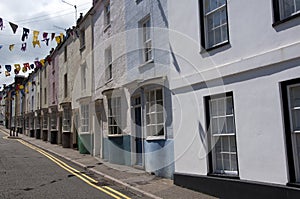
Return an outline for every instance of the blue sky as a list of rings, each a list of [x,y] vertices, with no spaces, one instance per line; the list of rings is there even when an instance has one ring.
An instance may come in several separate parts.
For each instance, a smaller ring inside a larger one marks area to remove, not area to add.
[[[11,65],[18,64],[22,65],[27,62],[32,62],[37,58],[42,59],[48,54],[52,47],[56,46],[55,40],[49,43],[51,45],[47,46],[41,41],[41,48],[37,47],[33,48],[32,42],[33,36],[32,34],[33,30],[40,31],[39,40],[42,40],[42,36],[43,32],[56,33],[64,32],[64,28],[72,27],[75,23],[75,8],[72,6],[62,2],[61,0],[28,0],[24,1],[16,0],[1,0],[0,7],[0,16],[3,20],[4,24],[4,29],[0,31],[0,45],[4,45],[0,51],[0,64],[2,67],[0,77],[0,87],[4,84],[9,84],[13,82],[14,74],[12,71],[10,77],[5,77],[4,72],[4,65]],[[77,14],[79,18],[79,13],[86,13],[92,5],[92,0],[64,0],[69,3],[77,6]],[[25,52],[21,51],[23,27],[28,28],[30,31],[27,41],[26,39],[27,47]],[[19,26],[16,33],[14,34],[8,22],[16,23]],[[10,52],[9,47],[10,44],[15,44],[14,49]]]

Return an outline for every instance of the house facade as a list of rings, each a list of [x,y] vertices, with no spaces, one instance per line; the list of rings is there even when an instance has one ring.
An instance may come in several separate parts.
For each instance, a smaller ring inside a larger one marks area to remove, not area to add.
[[[40,106],[41,112],[40,110],[41,116],[41,139],[44,141],[50,141],[50,139],[48,139],[50,133],[49,132],[49,120],[48,101],[48,75],[49,77],[48,71],[51,66],[47,61],[44,66],[40,69]]]
[[[131,164],[144,168],[148,172],[154,173],[159,176],[172,178],[174,171],[174,146],[172,120],[173,122],[171,93],[169,88],[170,80],[170,56],[168,32],[168,6],[167,1],[135,1],[125,0],[126,45],[127,64],[126,77],[126,82],[124,85],[127,91],[127,104],[129,105],[128,116],[131,120],[130,124],[131,140]]]
[[[51,64],[48,63],[46,70],[45,72],[44,70],[44,78],[46,82],[47,80],[47,86],[43,85],[45,94],[45,99],[44,99],[46,111],[45,112],[45,119],[47,114],[48,117],[48,121],[47,125],[48,133],[48,141],[53,144],[61,144],[61,137],[62,139],[61,132],[61,112],[59,112],[59,102],[58,98],[60,85],[59,76],[60,78],[59,69],[59,62],[60,64],[59,54],[57,51],[53,50],[50,54],[51,60]],[[46,128],[46,121],[44,121],[45,122],[44,124]]]
[[[299,184],[299,155],[297,137],[299,120],[298,113],[300,62],[299,56],[300,42],[298,35],[300,28],[299,9],[294,2],[282,0],[266,1],[260,1],[256,0],[245,6],[244,2],[238,1],[168,1],[168,9],[170,44],[173,54],[171,61],[171,68],[175,68],[172,73],[171,89],[174,94],[172,98],[174,109],[173,116],[175,152],[175,168],[174,183],[222,198],[262,198],[266,197],[283,198],[288,194],[293,197],[297,192],[291,186]],[[190,23],[179,23],[178,19],[183,22]]]
[[[98,143],[102,147],[97,149],[100,157],[112,163],[127,165],[131,165],[131,146],[129,125],[128,110],[129,104],[128,104],[126,91],[124,90],[123,86],[126,81],[126,65],[125,46],[126,44],[124,30],[125,32],[125,14],[124,7],[125,1],[111,0],[112,1],[99,1],[94,3],[94,8],[95,12],[94,17],[94,36],[93,40],[94,64],[94,90],[93,101],[95,101],[94,120],[94,124],[95,139],[100,140]]]

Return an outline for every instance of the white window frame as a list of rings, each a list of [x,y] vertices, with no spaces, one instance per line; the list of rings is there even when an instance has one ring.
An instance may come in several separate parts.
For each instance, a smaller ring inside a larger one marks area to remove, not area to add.
[[[86,71],[87,69],[85,64],[81,66],[81,88],[82,90],[86,90],[87,85],[86,76]]]
[[[81,124],[80,122],[81,126],[80,127],[81,133],[88,133],[89,131],[89,104],[82,104],[80,107],[80,112]]]
[[[282,20],[292,16],[296,14],[300,13],[300,3],[299,1],[299,5],[297,5],[296,0],[278,0],[279,2],[279,3],[280,19]],[[285,2],[288,2],[286,1],[291,1],[294,11],[293,12],[289,14],[288,12],[287,14],[284,6]]]
[[[297,142],[296,137],[300,136],[300,102],[298,105],[294,105],[294,102],[291,96],[292,96],[291,89],[296,88],[294,87],[299,87],[300,90],[300,84],[292,84],[294,85],[290,85],[287,87],[288,97],[288,105],[289,109],[290,125],[291,129],[290,129],[292,141],[292,146],[294,163],[295,173],[295,177],[297,182],[300,182],[300,165],[299,167],[300,161],[300,150],[297,150],[297,148],[299,148],[300,143],[297,144]],[[296,120],[298,123],[299,121],[299,126],[295,127]],[[299,118],[296,118],[295,114],[298,113]]]
[[[121,109],[122,105],[121,104],[121,97],[108,97],[108,135],[122,135],[122,130]]]
[[[57,112],[52,110],[51,114],[50,115],[50,129],[53,130],[57,130]]]
[[[43,124],[42,128],[45,130],[49,129],[48,128],[48,114],[44,114],[43,117]]]
[[[225,4],[219,5],[215,8],[211,9],[209,8],[208,10],[206,9],[207,5],[206,6],[207,2],[211,2],[215,1],[218,2],[218,0],[204,0],[202,1],[201,1],[203,5],[204,31],[205,39],[205,48],[207,49],[215,47],[228,42],[229,41],[228,26],[228,21],[227,14],[228,16],[227,9],[227,0],[223,0]],[[213,22],[212,23],[213,27],[209,30],[209,23],[208,21],[210,17],[213,17],[218,15],[219,13],[219,20],[219,24],[215,26],[214,20],[218,18],[217,17],[213,18]],[[224,17],[225,22],[222,21],[222,19],[221,14],[223,10],[225,13],[225,19]],[[210,38],[213,37],[213,41],[214,42],[210,43]],[[221,33],[225,33],[225,38],[223,38],[223,34]],[[220,41],[216,41],[218,37]],[[218,35],[218,30],[220,31]],[[225,30],[222,29],[224,28]]]
[[[146,138],[147,140],[156,139],[165,139],[166,133],[165,120],[164,93],[164,89],[160,87],[161,88],[157,88],[146,90],[145,93],[145,102],[146,118],[145,122],[146,132]],[[161,93],[161,99],[158,99],[158,95],[157,94],[159,90]],[[160,116],[162,121],[157,122],[160,114]],[[151,98],[152,94],[154,94],[153,98]],[[163,133],[159,133],[161,132],[161,129]]]
[[[112,50],[111,46],[105,49],[105,69],[106,81],[108,81],[112,79],[113,78],[112,67],[112,62],[113,64],[112,57]]]
[[[110,0],[108,0],[104,6],[104,26],[106,27],[110,25],[111,21],[111,5]]]
[[[151,26],[151,20],[150,16],[147,16],[144,20],[143,19],[141,23],[142,35],[142,46],[143,62],[149,62],[153,60],[153,52],[152,43]]]
[[[71,108],[69,107],[64,107],[63,116],[63,131],[66,132],[70,132],[71,130]]]
[[[236,140],[235,115],[234,111],[233,96],[220,96],[218,97],[214,97],[208,100],[209,122],[210,143],[209,143],[212,148],[211,155],[212,163],[211,167],[212,169],[211,173],[216,174],[230,175],[234,176],[238,176],[238,161]],[[225,168],[226,155],[228,156],[227,163],[230,167],[229,169]],[[220,162],[217,161],[219,155]],[[230,100],[232,102],[229,104]],[[233,161],[235,157],[235,162]],[[234,144],[231,143],[234,142]],[[220,144],[220,146],[217,145]]]
[[[36,119],[36,123],[35,126],[36,124],[36,129],[40,129],[41,125],[40,127],[40,115],[37,115],[35,119]]]

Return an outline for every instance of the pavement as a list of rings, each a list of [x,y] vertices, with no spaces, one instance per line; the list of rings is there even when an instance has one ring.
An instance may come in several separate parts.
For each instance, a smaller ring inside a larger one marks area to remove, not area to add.
[[[35,138],[31,138],[23,134],[19,134],[19,138],[38,147],[55,155],[73,163],[83,168],[88,171],[99,175],[125,188],[150,198],[160,199],[161,198],[173,198],[196,199],[210,199],[215,197],[207,195],[174,185],[172,179],[161,178],[154,175],[148,173],[143,170],[137,169],[133,167],[121,165],[112,164],[107,162],[102,159],[85,154],[81,154],[76,150],[68,148],[64,148],[59,145],[54,145]],[[2,126],[0,126],[0,130],[9,133],[9,130]]]

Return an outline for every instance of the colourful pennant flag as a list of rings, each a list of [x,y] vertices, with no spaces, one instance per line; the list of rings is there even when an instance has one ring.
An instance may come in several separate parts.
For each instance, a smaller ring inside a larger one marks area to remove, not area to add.
[[[18,25],[15,24],[11,22],[9,22],[10,25],[14,34],[15,34],[18,28]]]
[[[35,48],[37,44],[40,48],[41,46],[40,45],[40,41],[38,39],[39,31],[35,31],[37,30],[33,31],[33,41],[32,41],[34,48]]]
[[[10,46],[9,44],[9,49],[11,52],[14,48],[15,44],[11,44]]]
[[[24,43],[25,39],[28,39],[28,35],[30,31],[29,29],[25,28],[23,28],[23,34],[21,39]]]

